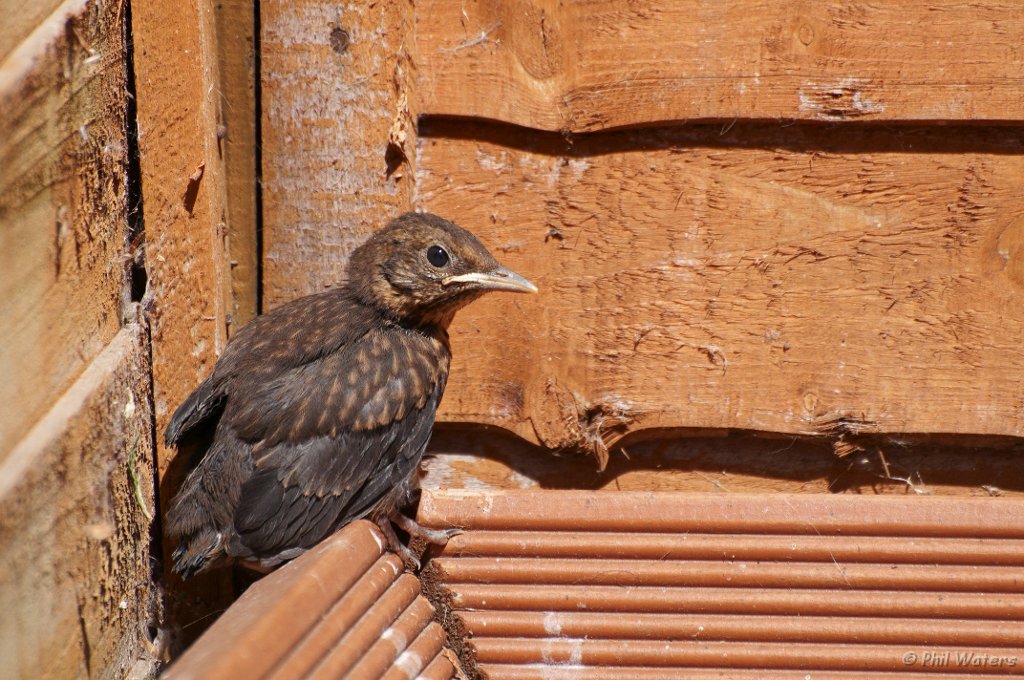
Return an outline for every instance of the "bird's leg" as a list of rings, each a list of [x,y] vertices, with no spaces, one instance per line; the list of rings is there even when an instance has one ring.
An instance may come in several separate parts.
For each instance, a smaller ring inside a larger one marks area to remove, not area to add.
[[[376,523],[381,530],[385,537],[391,550],[401,558],[404,563],[413,563],[415,571],[419,569],[421,565],[420,561],[408,547],[400,540],[391,524],[391,520],[387,515],[382,515],[376,519]]]
[[[417,537],[431,544],[443,546],[454,536],[463,533],[462,529],[435,530],[423,527],[414,520],[396,511],[389,516],[385,514],[377,518],[376,522],[387,540],[389,547],[407,564],[411,563],[417,571],[421,566],[421,560],[399,539],[392,526],[392,522],[408,533],[412,537]]]
[[[462,533],[462,529],[455,528],[449,529],[431,529],[424,527],[412,519],[399,512],[397,511],[391,515],[390,520],[412,536],[418,537],[429,543],[440,546],[446,545],[451,538]]]

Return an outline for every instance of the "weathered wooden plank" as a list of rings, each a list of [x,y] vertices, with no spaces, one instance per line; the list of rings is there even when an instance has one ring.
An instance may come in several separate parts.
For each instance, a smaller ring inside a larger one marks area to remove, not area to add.
[[[417,179],[421,204],[476,231],[506,262],[538,283],[542,293],[532,299],[494,296],[463,311],[453,324],[453,368],[440,419],[498,425],[549,448],[586,447],[639,430],[665,428],[738,428],[799,434],[877,432],[959,433],[1022,436],[1024,432],[1024,304],[1024,214],[1017,196],[1024,179],[1024,134],[1004,128],[850,129],[840,136],[828,128],[737,125],[729,131],[697,126],[664,131],[607,133],[573,140],[455,122],[436,125],[421,139]]]
[[[421,114],[484,117],[536,128],[575,132],[676,121],[784,118],[807,120],[938,121],[952,120],[1021,121],[1024,117],[1024,16],[1017,2],[995,0],[967,4],[949,0],[908,3],[855,3],[847,1],[769,0],[663,0],[639,3],[610,0],[559,2],[552,0],[429,0],[417,5],[416,43]]]
[[[0,371],[0,404],[0,461],[83,370],[119,329],[123,299],[128,297],[125,101],[125,55],[120,18],[114,5],[77,1],[65,3],[0,64],[0,218]]]
[[[151,582],[150,527],[154,506],[147,334],[141,325],[133,322],[122,329],[0,465],[0,629],[0,677],[9,678],[130,677],[149,677],[156,668],[146,630],[160,620],[161,600]]]
[[[781,435],[749,435],[687,430],[686,436],[663,436],[645,441],[625,440],[622,450],[612,452],[605,470],[597,471],[592,460],[574,456],[558,456],[493,428],[485,430],[442,424],[433,435],[420,482],[424,490],[470,489],[481,490],[533,488],[711,492],[896,494],[978,496],[1024,496],[1024,472],[1020,463],[1024,450],[1024,441],[1012,447],[981,441],[957,445],[929,438],[882,437],[860,454],[837,458],[832,442]]]
[[[161,434],[175,408],[210,371],[227,338],[231,290],[227,244],[225,173],[218,132],[219,84],[212,1],[194,0],[174,3],[141,3],[132,13],[142,192],[144,197],[146,252],[150,294],[154,301],[152,325],[154,394],[157,429]],[[164,446],[159,436],[158,467],[162,481],[174,454]]]
[[[152,369],[161,511],[174,496],[189,461],[164,445],[163,432],[176,407],[210,372],[227,340],[233,307],[228,218],[226,162],[219,130],[219,112],[233,104],[222,100],[213,0],[187,0],[180,2],[144,2],[131,5],[147,266],[151,306]],[[168,588],[168,620],[181,631],[176,644],[185,644],[200,633],[232,599],[231,574],[222,570],[184,583],[169,571],[169,560],[164,563]],[[173,548],[165,543],[165,555]]]
[[[262,156],[263,166],[263,294],[264,308],[335,285],[342,278],[348,254],[362,239],[392,217],[411,208],[412,178],[406,158],[415,147],[412,47],[412,11],[410,2],[349,3],[314,0],[267,0],[261,3]]]
[[[4,16],[4,21],[0,25],[0,63],[7,57],[54,12],[63,4],[58,0],[37,0],[33,2],[22,2],[18,0],[2,0],[0,4],[0,16]],[[79,3],[65,3],[66,5]]]
[[[254,0],[223,0],[214,4],[220,97],[216,98],[218,128],[217,132],[225,168],[226,196],[226,216],[231,273],[231,304],[229,330],[237,329],[255,316],[258,310],[258,260],[257,215],[256,61]]]

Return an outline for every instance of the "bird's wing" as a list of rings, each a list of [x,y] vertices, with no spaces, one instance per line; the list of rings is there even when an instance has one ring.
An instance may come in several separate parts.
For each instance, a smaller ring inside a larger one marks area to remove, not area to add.
[[[239,399],[245,401],[251,392],[271,383],[283,374],[317,361],[358,340],[368,329],[373,312],[342,291],[333,291],[296,299],[252,320],[234,336],[217,362],[214,372],[190,394],[175,412],[165,432],[165,440],[169,446],[177,444],[198,426],[220,416],[228,401]]]
[[[168,446],[177,445],[185,435],[201,424],[220,414],[226,398],[226,392],[221,381],[216,380],[214,376],[210,376],[193,391],[178,408],[173,415],[165,431],[165,441]]]
[[[229,414],[227,423],[252,444],[256,472],[243,486],[234,525],[245,548],[260,556],[295,547],[310,547],[341,523],[362,516],[412,473],[425,449],[447,374],[448,350],[418,334],[400,330],[373,332],[333,354],[282,375]]]

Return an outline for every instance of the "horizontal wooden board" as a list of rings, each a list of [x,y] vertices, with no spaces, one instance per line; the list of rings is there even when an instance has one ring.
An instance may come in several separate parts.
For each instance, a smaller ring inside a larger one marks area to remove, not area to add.
[[[841,458],[836,456],[834,442],[789,436],[717,433],[686,431],[686,435],[640,441],[623,440],[621,449],[611,452],[606,469],[597,471],[593,460],[577,456],[558,456],[495,428],[468,427],[445,424],[434,430],[420,482],[424,490],[466,489],[484,491],[533,488],[558,489],[602,489],[626,491],[751,492],[893,494],[1024,497],[1023,441],[1014,446],[994,446],[995,442],[975,441],[975,445],[953,445],[930,438],[887,437],[875,442],[876,447]]]
[[[0,677],[9,678],[149,677],[157,670],[159,652],[147,637],[161,621],[162,602],[151,581],[150,524],[154,515],[152,433],[149,394],[148,344],[144,327],[133,322],[121,330],[0,465],[0,629]]]
[[[521,0],[430,0],[416,4],[416,46],[422,114],[481,117],[542,129],[576,132],[674,121],[788,118],[805,120],[942,121],[1022,121],[1024,113],[1024,16],[1017,1],[987,1],[968,4],[945,0],[910,3],[855,3],[844,0],[731,0],[720,2],[693,0],[658,0],[653,2]]]
[[[58,0],[41,0],[34,2],[21,2],[17,0],[1,0],[0,5],[0,12],[4,16],[4,20],[0,27],[0,63],[13,52],[19,45],[25,39],[55,11],[63,4]],[[72,0],[64,5],[79,5],[76,1]]]
[[[125,58],[121,25],[116,8],[84,2],[66,3],[50,17],[0,66],[0,233],[0,371],[0,404],[0,461],[118,331],[128,279],[125,109]]]
[[[798,434],[949,433],[1021,436],[1024,432],[1024,304],[1024,212],[1018,194],[1024,179],[1024,134],[1009,129],[848,127],[842,134],[821,126],[735,125],[730,130],[700,126],[661,131],[604,133],[570,140],[507,128],[451,122],[421,129],[418,184],[420,204],[477,232],[503,262],[536,281],[542,292],[534,297],[492,295],[462,311],[453,323],[453,368],[440,419],[498,425],[549,448],[594,448],[635,431],[668,428],[737,428]]]

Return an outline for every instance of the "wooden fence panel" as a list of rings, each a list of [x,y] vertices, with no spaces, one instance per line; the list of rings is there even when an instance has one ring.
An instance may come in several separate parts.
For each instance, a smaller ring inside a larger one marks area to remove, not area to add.
[[[145,2],[132,5],[132,25],[138,105],[139,142],[151,314],[153,391],[161,511],[172,500],[188,467],[187,457],[164,445],[163,432],[175,409],[210,372],[235,327],[234,314],[240,311],[242,320],[252,312],[253,293],[238,293],[248,280],[254,286],[256,276],[232,277],[233,246],[246,255],[255,244],[255,233],[242,238],[248,201],[244,185],[231,198],[231,187],[238,188],[238,173],[228,169],[229,162],[243,168],[254,160],[235,144],[245,140],[245,100],[225,100],[226,95],[244,90],[244,74],[236,72],[227,80],[232,84],[224,91],[221,69],[244,53],[245,45],[221,46],[216,42],[233,10],[208,0],[188,0],[181,2]],[[185,582],[171,573],[169,559],[164,564],[168,585],[169,619],[182,626],[178,644],[187,644],[231,601],[231,573],[222,569]],[[228,222],[232,215],[240,219],[230,228]],[[165,554],[169,556],[173,546],[165,542]]]
[[[124,47],[116,12],[85,2],[64,4],[3,62],[0,68],[0,220],[0,371],[0,404],[0,457],[1,461],[119,330],[123,299],[128,295],[127,222]]]
[[[535,443],[557,448],[581,446],[640,430],[670,427],[738,428],[802,434],[838,431],[1024,435],[1024,303],[1024,214],[1018,196],[1024,181],[1024,132],[997,128],[847,129],[841,136],[826,128],[738,125],[721,135],[718,126],[600,134],[567,141],[510,128],[447,122],[421,130],[418,186],[422,207],[454,218],[478,234],[506,263],[536,281],[542,292],[535,298],[495,296],[463,310],[453,325],[453,368],[440,419],[500,425]]]
[[[413,73],[411,29],[412,11],[408,2],[350,3],[313,0],[267,0],[261,3],[261,46],[263,186],[263,291],[264,309],[338,284],[351,250],[385,222],[412,207],[412,177],[407,160],[415,151],[415,101],[410,86]]]
[[[232,310],[224,162],[217,133],[220,104],[218,65],[212,4],[201,0],[174,3],[142,3],[132,14],[138,112],[141,182],[144,199],[147,265],[153,306],[152,323],[154,393],[157,430],[161,434],[178,404],[208,375],[227,340],[230,314]],[[160,436],[158,465],[161,481],[173,459],[173,451],[166,449]],[[171,33],[168,26],[182,27]]]
[[[1016,195],[1024,177],[1020,90],[1024,79],[1024,15],[1006,2],[887,4],[665,0],[653,2],[427,1],[412,11],[414,32],[401,5],[341,6],[269,2],[263,5],[264,294],[267,306],[333,286],[343,278],[347,255],[366,233],[409,204],[445,215],[481,234],[505,262],[540,280],[543,292],[536,300],[495,296],[470,307],[455,321],[453,374],[440,417],[445,422],[494,424],[547,447],[601,450],[626,434],[670,428],[736,428],[798,434],[864,431],[1020,436],[1024,429],[1024,393],[1012,366],[1020,359],[1023,222]],[[416,186],[387,177],[387,157],[397,139],[413,162]],[[647,133],[608,129],[657,125]],[[406,121],[425,115],[415,135]],[[714,125],[682,126],[693,120],[722,121]]]
[[[970,4],[947,0],[864,4],[833,0],[731,0],[720,2],[689,0],[558,2],[551,0],[429,0],[417,5],[416,42],[422,114],[487,118],[545,130],[578,132],[655,123],[755,118],[824,121],[1021,121],[1024,117],[1024,16],[1017,2],[988,1]]]
[[[0,677],[142,677],[154,673],[157,662],[146,631],[162,618],[162,603],[151,582],[150,528],[154,515],[152,427],[148,332],[132,287],[134,264],[142,265],[129,221],[128,59],[124,37],[126,17],[123,4],[72,0],[55,8],[49,3],[10,9],[4,30],[31,31],[0,64],[0,293],[0,467]]]
[[[160,620],[161,600],[153,585],[150,552],[150,524],[154,517],[152,434],[149,395],[148,341],[143,325],[130,323],[97,355],[82,374],[0,466],[0,626],[0,677],[13,678],[128,677],[133,669],[140,678],[154,672],[157,659],[146,629]]]

